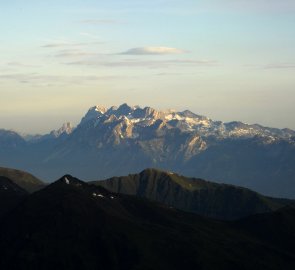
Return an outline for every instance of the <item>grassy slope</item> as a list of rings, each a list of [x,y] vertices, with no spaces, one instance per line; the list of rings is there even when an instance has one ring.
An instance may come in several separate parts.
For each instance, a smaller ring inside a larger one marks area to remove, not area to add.
[[[138,174],[130,175],[123,177],[116,177],[106,180],[93,182],[94,184],[102,186],[114,192],[138,196],[161,202],[180,209],[219,219],[235,219],[247,216],[253,214],[267,212],[276,210],[288,204],[295,204],[290,200],[281,200],[263,196],[246,188],[237,187],[232,185],[220,184],[205,181],[201,179],[189,178],[172,173],[153,169],[148,169]]]
[[[31,193],[32,192],[36,191],[44,187],[44,183],[39,179],[32,175],[26,172],[19,170],[7,168],[4,168],[0,167],[0,176],[3,176],[8,178],[18,185],[19,186]]]

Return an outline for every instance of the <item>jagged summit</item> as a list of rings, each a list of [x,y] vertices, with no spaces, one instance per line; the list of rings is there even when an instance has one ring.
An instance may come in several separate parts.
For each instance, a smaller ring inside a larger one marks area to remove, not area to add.
[[[90,120],[95,119],[105,114],[107,110],[106,108],[98,105],[90,108],[86,114],[82,119],[80,123],[80,125],[89,121]]]
[[[107,110],[107,108],[103,106],[97,105],[94,107],[95,111],[102,113],[105,113]]]
[[[63,135],[67,135],[71,134],[74,128],[70,122],[67,122],[63,124],[62,127],[57,130],[52,131],[50,134],[55,137],[57,138]]]
[[[92,122],[95,127],[102,123],[101,119],[108,122],[112,122],[129,119],[128,125],[135,129],[148,126],[153,127],[153,125],[161,120],[161,127],[167,129],[175,128],[179,129],[183,132],[196,132],[201,136],[217,136],[221,138],[252,138],[256,136],[265,137],[267,142],[275,141],[278,138],[288,139],[295,136],[295,131],[288,129],[278,129],[265,127],[255,124],[251,125],[236,121],[226,123],[219,121],[215,121],[205,116],[196,114],[188,110],[181,111],[171,110],[162,111],[149,107],[131,106],[125,103],[118,107],[114,106],[107,108],[100,106],[95,106],[91,107],[83,118],[80,124],[81,125]]]
[[[115,114],[118,116],[126,116],[130,114],[134,111],[134,108],[131,107],[126,104],[128,103],[125,103],[120,106],[119,107],[116,111]]]

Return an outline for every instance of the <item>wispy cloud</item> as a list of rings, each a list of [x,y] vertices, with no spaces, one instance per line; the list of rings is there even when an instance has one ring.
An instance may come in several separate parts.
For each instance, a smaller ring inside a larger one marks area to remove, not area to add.
[[[100,37],[95,34],[86,32],[81,32],[80,35],[87,38],[94,39],[96,40],[100,38]]]
[[[202,2],[200,6],[204,6],[208,8],[214,8],[230,10],[236,10],[244,12],[254,11],[263,12],[270,12],[274,13],[283,12],[287,12],[294,11],[295,9],[295,1],[293,0],[257,0],[253,1],[249,0],[234,0],[236,1],[230,0],[208,0]]]
[[[118,54],[125,55],[159,55],[176,54],[180,54],[187,53],[187,51],[180,49],[169,47],[139,47],[137,48],[132,48],[126,51],[120,53]]]
[[[116,67],[120,67],[124,68],[125,67],[127,68],[132,67],[155,68],[163,68],[179,66],[179,67],[194,66],[198,67],[205,66],[209,67],[218,65],[218,62],[213,60],[181,60],[177,59],[157,61],[152,60],[148,61],[125,60],[119,61],[104,61],[92,59],[88,60],[65,63],[68,65],[78,65],[93,66]]]
[[[62,50],[58,52],[55,56],[56,57],[85,57],[94,56],[98,55],[96,53],[88,52],[81,50],[75,50],[69,49],[71,50]]]
[[[99,46],[97,45],[101,45],[105,43],[99,41],[81,42],[76,42],[65,40],[60,40],[62,41],[58,41],[45,44],[40,47],[49,51],[48,56],[62,58],[62,57],[66,58],[75,57],[79,57],[83,59],[89,57],[98,56],[99,54],[95,52],[98,48]],[[85,35],[89,35],[89,33],[79,33]]]
[[[79,21],[80,23],[87,24],[116,24],[121,23],[115,20],[109,19],[86,19],[88,20],[83,20]]]
[[[43,48],[55,48],[72,47],[78,47],[85,46],[94,45],[105,44],[102,42],[82,42],[78,43],[70,42],[58,42],[54,43],[50,43],[40,46]]]
[[[44,66],[41,64],[34,63],[29,61],[26,63],[24,62],[12,61],[10,62],[0,62],[0,70],[1,76],[5,76],[5,74],[9,74],[18,72],[22,72],[22,70],[28,70],[32,71],[34,70],[38,70]]]
[[[269,64],[265,66],[264,65],[264,69],[295,69],[295,63],[271,63],[273,64]]]
[[[36,68],[41,66],[39,65],[26,63],[18,62],[9,62],[5,64],[8,66],[13,67],[17,67],[32,68]]]
[[[63,43],[50,43],[48,44],[43,45],[40,47],[45,48],[56,48],[68,46],[71,44]]]
[[[67,84],[65,85],[72,84],[84,84],[90,82],[103,81],[107,81],[109,80],[118,78],[118,76],[102,76],[88,75],[84,76],[72,75],[67,76],[59,75],[50,75],[34,73],[12,73],[10,74],[0,75],[0,80],[6,80],[15,81],[19,83],[25,84],[38,85],[54,85]]]
[[[100,42],[81,42],[77,43],[73,42],[58,42],[54,43],[49,43],[42,46],[41,47],[46,49],[53,49],[53,52],[50,50],[50,57],[55,56],[53,57],[62,58],[79,57],[83,59],[84,57],[97,56],[98,54],[92,51],[96,49],[97,45],[100,45],[104,43]]]

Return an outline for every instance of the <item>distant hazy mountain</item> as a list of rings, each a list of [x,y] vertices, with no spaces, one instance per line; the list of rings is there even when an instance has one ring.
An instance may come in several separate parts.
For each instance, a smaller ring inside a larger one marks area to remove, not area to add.
[[[206,117],[195,114],[189,111],[178,112],[174,111],[158,111],[149,107],[141,108],[137,106],[133,107],[124,104],[118,107],[105,108],[97,106],[90,108],[78,126],[74,128],[67,124],[60,129],[43,136],[32,137],[25,140],[18,135],[7,131],[0,132],[0,165],[8,167],[15,167],[31,171],[43,179],[52,180],[67,172],[89,180],[107,178],[116,175],[125,175],[131,172],[138,172],[148,167],[154,167],[173,171],[190,176],[247,187],[267,195],[283,197],[295,198],[295,131],[287,129],[282,129],[269,128],[258,125],[250,125],[239,122],[224,123],[219,121],[214,121]]]
[[[240,269],[293,270],[295,266],[295,210],[291,208],[284,208],[272,213],[259,215],[234,222],[223,222],[176,210],[160,204],[131,196],[114,194],[101,187],[90,185],[68,175],[64,175],[61,179],[41,190],[30,195],[15,208],[0,218],[0,269],[69,269],[98,269],[107,270],[164,269],[177,270],[181,269],[232,270]],[[260,232],[264,226],[265,231]]]
[[[2,129],[0,129],[0,146],[1,150],[12,149],[16,149],[16,148],[24,146],[26,143],[22,136],[17,133],[16,132]]]
[[[235,219],[259,213],[270,212],[287,205],[295,205],[295,201],[275,199],[261,195],[248,189],[230,185],[212,183],[201,179],[189,178],[170,172],[166,172],[153,169],[146,169],[139,174],[135,174],[122,177],[115,177],[102,181],[91,182],[96,185],[102,186],[113,192],[139,196],[187,211],[196,213],[205,216],[221,219]]]

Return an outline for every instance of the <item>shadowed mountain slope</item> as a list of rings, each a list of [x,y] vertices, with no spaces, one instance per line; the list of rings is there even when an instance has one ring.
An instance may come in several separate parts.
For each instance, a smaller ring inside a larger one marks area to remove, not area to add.
[[[0,223],[0,269],[105,269],[109,270],[122,269],[130,270],[141,269],[204,269],[208,270],[223,269],[294,269],[295,265],[294,246],[279,246],[269,238],[265,238],[255,234],[247,222],[241,224],[216,221],[196,215],[176,210],[160,204],[131,196],[114,194],[101,187],[89,185],[67,174],[58,181],[31,195],[21,204],[7,215]],[[294,213],[290,212],[289,236],[294,233]],[[275,224],[280,235],[279,228],[285,226],[283,219],[281,224]],[[266,215],[271,218],[273,213]]]
[[[134,195],[163,203],[187,211],[210,217],[221,219],[236,219],[258,213],[269,212],[280,208],[286,205],[295,205],[295,201],[277,199],[266,197],[248,189],[230,185],[213,183],[200,179],[184,177],[175,173],[162,171],[154,169],[146,169],[140,173],[121,177],[114,177],[106,180],[91,182],[97,185],[100,185],[113,192]]]
[[[23,189],[7,178],[2,176],[0,176],[0,219],[6,213],[7,213],[17,206],[19,202],[21,202],[27,195],[28,197],[28,192]]]
[[[44,187],[45,185],[43,182],[34,176],[26,172],[14,169],[0,167],[0,176],[3,176],[8,178],[18,185],[20,187],[21,187],[30,193],[38,190]]]

